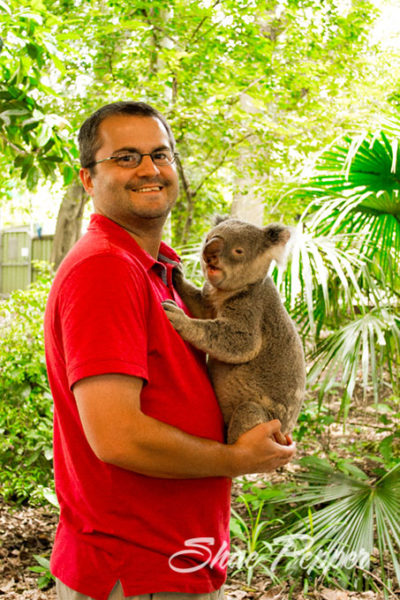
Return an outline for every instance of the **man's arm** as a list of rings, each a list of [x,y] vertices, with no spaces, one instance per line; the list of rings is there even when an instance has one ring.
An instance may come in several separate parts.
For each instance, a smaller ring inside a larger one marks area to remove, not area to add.
[[[271,471],[288,463],[295,453],[295,444],[283,445],[277,443],[273,438],[280,439],[280,424],[277,420],[259,425],[243,435],[232,445],[227,445],[211,440],[196,437],[146,415],[140,410],[140,395],[143,383],[140,378],[117,374],[107,374],[88,378],[78,381],[73,389],[84,431],[90,446],[100,460],[148,476],[164,478],[198,478],[219,476],[234,477],[245,474]]]

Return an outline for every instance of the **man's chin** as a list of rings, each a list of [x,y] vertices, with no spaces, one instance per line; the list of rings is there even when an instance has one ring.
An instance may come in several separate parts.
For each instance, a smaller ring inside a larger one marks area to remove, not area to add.
[[[168,206],[168,207],[159,208],[153,207],[152,209],[146,208],[141,210],[136,208],[131,212],[132,217],[137,220],[150,221],[159,221],[157,220],[165,221],[169,215],[171,211],[172,207]]]

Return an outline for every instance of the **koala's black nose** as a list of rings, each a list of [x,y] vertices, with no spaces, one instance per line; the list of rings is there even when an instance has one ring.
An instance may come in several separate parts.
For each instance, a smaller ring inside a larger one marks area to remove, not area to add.
[[[219,238],[211,238],[206,244],[203,251],[203,255],[204,259],[208,264],[212,265],[217,263],[218,259],[222,252],[223,248],[223,240]]]

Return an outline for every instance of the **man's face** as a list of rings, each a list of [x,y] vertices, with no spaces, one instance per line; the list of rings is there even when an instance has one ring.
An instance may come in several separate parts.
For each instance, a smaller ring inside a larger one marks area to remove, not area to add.
[[[86,191],[92,198],[96,212],[109,218],[127,229],[145,220],[160,220],[161,225],[165,220],[178,196],[178,178],[175,165],[156,166],[150,156],[144,156],[141,162],[136,168],[130,169],[119,166],[112,160],[96,165],[94,173],[90,174],[89,169],[81,169],[81,178]],[[101,146],[94,157],[96,161],[129,151],[136,151],[142,154],[164,149],[171,149],[167,132],[162,124],[157,118],[140,116],[114,115],[107,118],[100,124],[99,131]]]

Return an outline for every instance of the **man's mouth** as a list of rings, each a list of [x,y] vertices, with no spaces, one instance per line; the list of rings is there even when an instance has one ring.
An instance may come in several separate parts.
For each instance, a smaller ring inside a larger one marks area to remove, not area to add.
[[[135,188],[133,190],[134,192],[139,193],[157,192],[161,191],[163,186],[143,186],[145,187]]]

